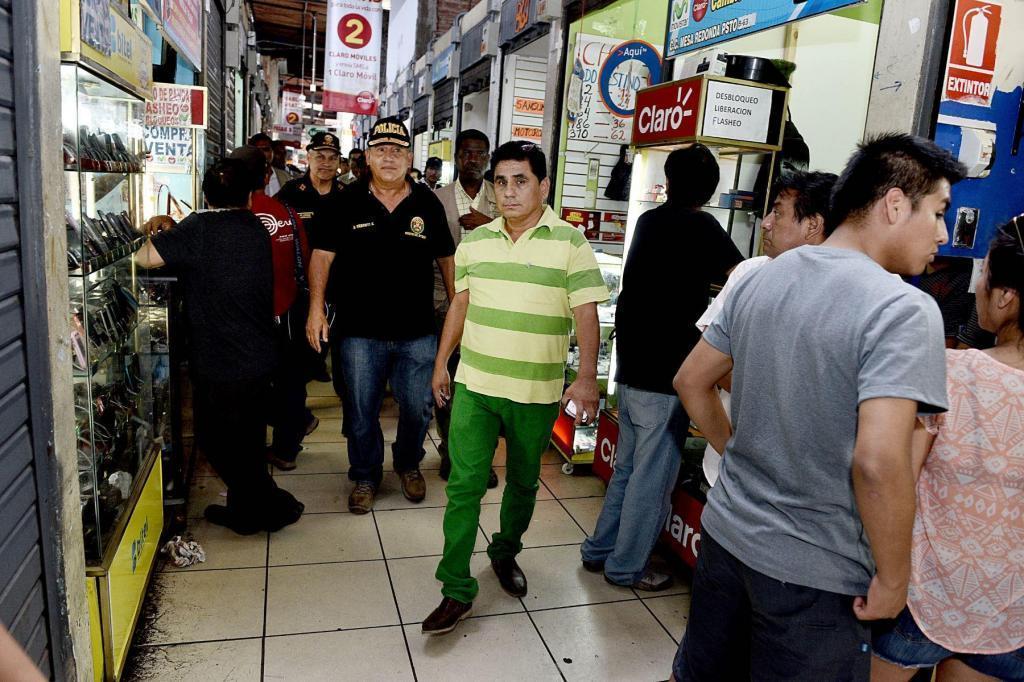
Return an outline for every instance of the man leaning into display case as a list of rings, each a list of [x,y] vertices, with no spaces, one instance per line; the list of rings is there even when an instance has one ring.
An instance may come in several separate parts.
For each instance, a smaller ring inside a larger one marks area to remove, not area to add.
[[[744,259],[730,237],[712,215],[701,210],[715,192],[719,181],[719,166],[712,152],[704,145],[696,144],[672,151],[665,161],[667,203],[641,215],[624,266],[616,312],[617,372],[620,435],[615,466],[594,533],[581,545],[582,564],[587,571],[603,572],[607,582],[650,592],[670,588],[672,577],[649,569],[648,560],[670,505],[670,494],[676,483],[689,421],[671,384],[682,361],[700,338],[694,324],[706,306],[711,284],[724,282],[728,272]],[[672,296],[671,308],[666,316],[665,296]]]
[[[382,118],[374,124],[367,144],[368,177],[327,198],[311,229],[314,245],[310,276],[310,312],[306,330],[308,341],[318,350],[328,341],[336,345],[344,381],[348,454],[350,463],[349,478],[355,485],[348,498],[349,511],[359,514],[370,512],[383,477],[384,441],[379,415],[386,387],[390,383],[399,407],[397,438],[391,449],[404,496],[414,503],[423,501],[427,487],[419,469],[432,410],[430,380],[437,347],[433,302],[434,264],[440,267],[449,295],[453,295],[454,247],[441,203],[430,190],[407,179],[412,160],[411,140],[405,125],[397,118]],[[332,300],[343,308],[332,335],[322,304],[329,284]]]
[[[550,189],[545,156],[536,144],[510,141],[497,149],[492,159],[497,207],[502,216],[465,236],[456,253],[456,294],[449,309],[434,366],[433,393],[439,407],[452,400],[449,449],[451,465],[444,522],[445,546],[435,577],[443,583],[441,603],[422,624],[424,634],[440,634],[452,631],[470,612],[479,587],[469,568],[477,533],[481,506],[500,429],[504,429],[507,448],[507,473],[500,514],[500,530],[492,536],[487,555],[503,589],[514,598],[527,595],[527,581],[515,559],[533,514],[539,482],[541,456],[548,445],[561,400],[580,424],[592,424],[598,410],[597,355],[600,334],[596,304],[608,299],[608,293],[591,247],[580,232],[560,218],[544,203]],[[563,394],[569,334],[574,319],[581,357],[578,378]],[[462,354],[453,394],[446,361],[462,338]]]
[[[740,281],[746,276],[785,252],[804,245],[820,245],[835,227],[830,222],[829,201],[837,176],[831,173],[794,171],[784,173],[773,189],[770,208],[762,223],[762,239],[764,255],[748,259],[736,266],[719,294],[712,302],[695,325],[702,334],[718,315]],[[709,484],[714,486],[718,478],[721,455],[708,443],[703,460],[703,472]],[[727,413],[730,406],[730,380],[719,383],[722,401]]]

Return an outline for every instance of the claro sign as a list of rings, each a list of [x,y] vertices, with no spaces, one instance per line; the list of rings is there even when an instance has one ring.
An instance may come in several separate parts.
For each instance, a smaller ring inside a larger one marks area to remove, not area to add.
[[[633,144],[642,144],[656,142],[668,142],[678,139],[692,138],[696,135],[701,108],[702,78],[701,76],[640,90],[637,94],[632,139]]]

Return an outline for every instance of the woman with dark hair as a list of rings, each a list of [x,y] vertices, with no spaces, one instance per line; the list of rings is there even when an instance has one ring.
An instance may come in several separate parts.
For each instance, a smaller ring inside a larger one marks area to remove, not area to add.
[[[1020,306],[1024,286],[1024,217],[1018,217],[1000,229],[993,241],[975,291],[980,326],[996,335],[996,346],[987,350],[947,350],[949,413],[923,417],[914,435],[913,466],[919,472],[907,609],[875,633],[872,680],[909,680],[919,668],[938,666],[938,680],[1024,680],[1024,517],[1021,512],[1024,483],[1024,307]]]

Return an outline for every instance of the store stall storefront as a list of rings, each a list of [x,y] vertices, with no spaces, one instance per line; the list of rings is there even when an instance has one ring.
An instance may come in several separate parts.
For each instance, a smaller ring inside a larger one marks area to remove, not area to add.
[[[64,139],[65,217],[68,243],[67,258],[72,377],[82,522],[93,649],[93,667],[97,678],[116,679],[122,670],[149,580],[163,526],[162,430],[172,407],[166,358],[168,309],[165,285],[143,281],[131,258],[141,243],[146,162],[145,130],[147,102],[153,98],[150,58],[152,44],[139,27],[112,5],[103,8],[111,32],[96,31],[91,13],[100,6],[83,4],[62,13],[61,107]],[[168,140],[162,151],[182,152]]]
[[[550,74],[554,70],[549,63],[549,45],[546,39],[550,29],[549,22],[538,20],[538,0],[505,0],[501,5],[499,39],[502,49],[502,84],[499,117],[499,141],[524,140],[543,145],[551,140],[545,138],[545,108],[549,88],[556,87]]]
[[[454,137],[457,124],[457,101],[459,80],[458,61],[458,26],[455,25],[439,37],[433,49],[433,59],[430,70],[433,95],[431,143],[428,152],[430,157],[436,157],[442,160],[441,184],[449,184],[454,176],[454,159],[451,153],[451,144]]]
[[[878,0],[786,25],[778,16],[758,33],[702,46],[698,41],[718,33],[700,30],[731,21],[735,12],[751,11],[751,7],[712,8],[699,3],[669,2],[662,42],[652,45],[674,60],[672,73],[663,74],[662,83],[635,92],[629,136],[631,164],[623,250],[627,255],[633,228],[640,215],[666,201],[663,165],[670,151],[698,140],[715,152],[721,171],[721,182],[705,210],[719,221],[741,252],[749,256],[760,253],[760,223],[765,210],[768,188],[781,167],[839,172],[863,135],[873,74],[881,4]],[[682,559],[693,567],[699,550],[700,516],[708,487],[700,466],[703,440],[693,431],[687,448],[662,540]],[[614,467],[617,430],[614,381],[607,382],[607,404],[598,425],[593,463],[595,473],[607,481]],[[562,209],[582,193],[570,185],[572,137],[572,116],[588,121],[575,111],[573,80],[570,75],[566,100],[567,150]],[[791,3],[755,2],[765,22],[772,14],[766,5],[788,5],[787,19],[794,14]],[[744,101],[744,107],[718,107],[721,101]],[[581,57],[578,71],[587,80],[586,62]],[[608,373],[615,377],[614,343]],[[605,93],[600,104],[607,107],[609,96]],[[827,9],[853,3],[834,2]]]
[[[414,154],[413,167],[422,170],[428,155],[428,146],[430,142],[431,102],[432,89],[430,83],[430,71],[427,66],[426,54],[417,60],[413,68],[413,89],[412,126],[410,132],[413,137],[413,144]]]
[[[493,98],[495,106],[491,107],[492,93],[491,86],[497,54],[498,22],[492,18],[490,11],[491,0],[482,0],[462,18],[463,31],[459,54],[459,130],[475,129],[482,131],[493,141],[496,133],[497,92]]]

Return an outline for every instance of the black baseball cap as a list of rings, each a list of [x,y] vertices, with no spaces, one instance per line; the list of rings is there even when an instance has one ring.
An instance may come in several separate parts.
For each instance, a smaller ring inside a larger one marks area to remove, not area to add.
[[[332,133],[326,132],[318,132],[312,137],[310,143],[306,146],[307,151],[328,149],[336,151],[340,154],[340,142],[337,136]]]
[[[408,130],[400,118],[393,117],[381,118],[373,125],[367,145],[368,147],[372,147],[387,144],[392,144],[400,147],[409,148],[411,145],[411,139]]]

